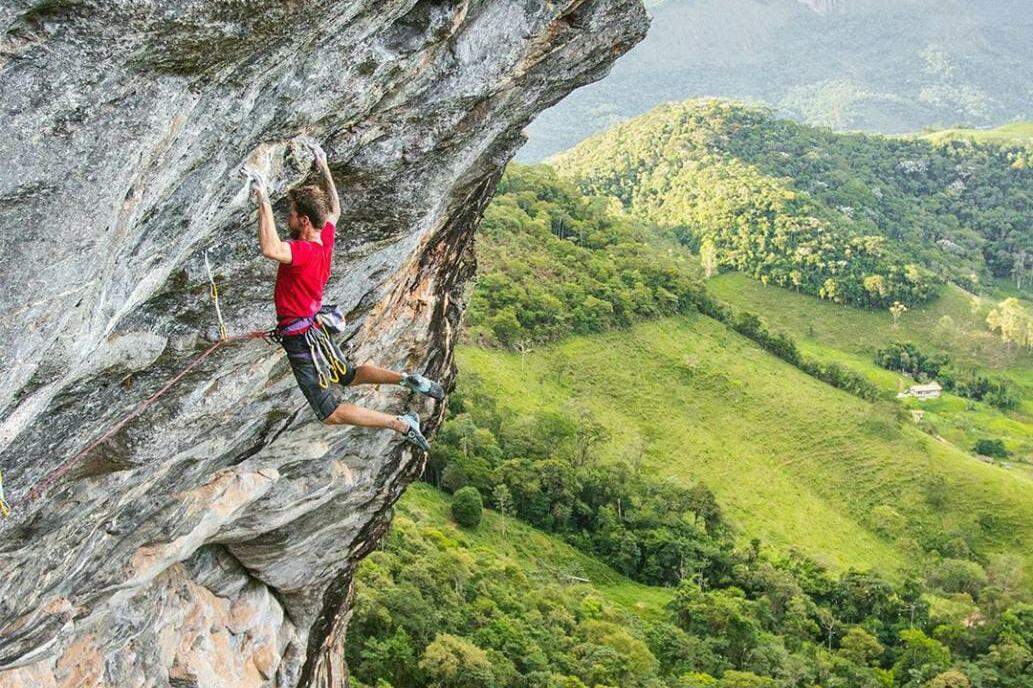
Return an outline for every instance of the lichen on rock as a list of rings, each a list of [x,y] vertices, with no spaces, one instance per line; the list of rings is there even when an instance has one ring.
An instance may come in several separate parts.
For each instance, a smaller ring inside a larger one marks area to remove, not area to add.
[[[12,0],[0,8],[0,243],[3,319],[0,323],[0,467],[16,513],[0,529],[0,686],[343,686],[343,653],[352,571],[389,525],[391,505],[422,469],[422,459],[389,433],[324,427],[308,411],[279,349],[259,340],[226,344],[188,374],[155,405],[89,454],[35,501],[23,501],[30,489],[135,407],[207,347],[217,333],[202,256],[209,250],[231,333],[269,327],[274,266],[258,256],[254,213],[238,169],[245,161],[264,169],[281,216],[285,192],[312,174],[303,139],[314,138],[327,149],[344,208],[328,297],[349,313],[348,341],[355,358],[451,380],[464,283],[473,275],[472,233],[503,166],[522,141],[521,130],[535,115],[577,86],[601,77],[615,59],[643,36],[648,21],[638,0],[375,0],[356,2],[254,0]],[[417,409],[433,429],[444,409],[397,389],[364,388],[347,392],[358,403],[385,410]]]

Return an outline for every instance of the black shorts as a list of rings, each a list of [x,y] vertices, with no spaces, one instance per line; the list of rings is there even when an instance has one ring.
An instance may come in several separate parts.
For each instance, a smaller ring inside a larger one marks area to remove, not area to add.
[[[316,368],[312,361],[311,353],[303,335],[283,336],[280,343],[287,353],[289,362],[298,384],[305,397],[321,421],[330,416],[340,403],[339,395],[333,383],[324,388],[320,386]],[[339,380],[338,384],[347,386],[355,379],[356,368],[346,357],[347,371]]]

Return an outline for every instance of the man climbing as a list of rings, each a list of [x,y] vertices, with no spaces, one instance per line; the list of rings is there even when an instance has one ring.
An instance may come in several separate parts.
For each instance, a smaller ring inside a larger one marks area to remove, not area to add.
[[[245,169],[252,182],[253,196],[259,208],[258,237],[262,255],[279,263],[274,292],[279,337],[299,386],[321,421],[331,425],[348,425],[392,429],[404,435],[408,441],[426,451],[430,446],[421,431],[419,417],[413,412],[394,416],[339,401],[331,383],[337,382],[345,386],[364,384],[395,384],[441,401],[444,395],[441,385],[416,373],[403,374],[368,364],[355,366],[343,356],[329,334],[332,324],[321,311],[324,288],[331,271],[336,225],[340,215],[340,203],[324,152],[317,144],[309,143],[321,184],[292,189],[288,194],[290,205],[288,224],[291,239],[284,241],[279,238],[264,179],[257,173]]]

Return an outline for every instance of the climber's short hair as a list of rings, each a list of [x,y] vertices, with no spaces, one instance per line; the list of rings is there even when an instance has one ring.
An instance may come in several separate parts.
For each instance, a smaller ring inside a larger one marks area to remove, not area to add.
[[[328,200],[326,194],[319,186],[309,185],[293,189],[288,192],[288,197],[297,215],[308,217],[313,227],[317,230],[321,230],[325,224],[328,213]]]

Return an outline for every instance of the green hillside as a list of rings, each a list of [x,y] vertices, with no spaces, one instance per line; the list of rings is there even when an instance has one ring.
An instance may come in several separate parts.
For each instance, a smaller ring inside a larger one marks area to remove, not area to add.
[[[1023,688],[1033,657],[1033,607],[1029,607],[1033,479],[979,461],[914,425],[905,409],[862,376],[844,370],[841,359],[856,355],[809,339],[800,346],[746,311],[720,304],[703,288],[685,227],[662,227],[627,215],[612,199],[587,197],[548,168],[514,166],[508,170],[483,224],[478,256],[480,275],[468,296],[467,343],[456,351],[460,374],[425,467],[424,480],[454,495],[415,485],[401,502],[391,533],[359,570],[346,656],[357,685],[381,688],[862,688]],[[1014,373],[1018,366],[1001,356],[999,370]],[[975,343],[967,349],[975,360],[985,355]]]
[[[608,437],[601,450],[610,460],[635,455],[656,474],[689,488],[702,480],[743,533],[785,548],[797,547],[832,568],[875,567],[888,571],[922,566],[924,552],[942,552],[947,542],[960,541],[982,553],[1012,550],[1028,556],[1030,484],[1022,475],[977,462],[968,451],[967,439],[1013,425],[1006,437],[1013,450],[1027,442],[1025,422],[981,404],[949,418],[978,426],[963,430],[956,447],[915,426],[897,400],[869,403],[821,382],[837,376],[804,373],[808,367],[783,351],[794,344],[756,338],[737,315],[720,314],[696,280],[680,228],[666,229],[634,220],[603,199],[586,198],[547,168],[514,166],[507,172],[483,224],[484,241],[478,248],[481,275],[470,297],[469,338],[485,347],[463,347],[458,360],[468,382],[464,388],[484,417],[463,431],[445,429],[445,442],[463,445],[463,457],[441,456],[430,466],[439,481],[448,462],[463,463],[469,479],[484,480],[500,452],[516,451],[531,458],[565,441],[563,434],[531,440],[520,437],[521,427],[562,427],[586,412]],[[794,335],[806,356],[847,365],[868,376],[892,399],[901,376],[875,367],[874,348],[905,334],[926,347],[938,336],[942,315],[954,316],[953,351],[961,362],[994,369],[1016,381],[1025,405],[1030,400],[1027,360],[994,339],[959,289],[947,288],[928,306],[911,310],[894,331],[889,313],[844,307],[793,292],[744,288],[759,283],[724,275],[710,282],[718,296]],[[488,464],[471,466],[466,459],[470,446],[481,446]],[[893,513],[904,525],[890,532],[877,520]],[[943,491],[959,500],[952,504],[939,497]],[[992,522],[999,517],[1010,525],[998,529]],[[723,321],[699,315],[698,307]],[[752,337],[746,340],[723,322]],[[518,355],[489,347],[517,349]],[[596,542],[593,552],[608,552]]]
[[[638,618],[653,619],[663,617],[664,606],[674,597],[671,589],[644,585],[628,579],[594,558],[584,554],[558,539],[527,525],[516,519],[486,509],[481,524],[475,529],[464,529],[457,526],[451,517],[449,495],[426,484],[418,483],[408,488],[404,497],[399,503],[393,527],[397,529],[415,528],[423,530],[423,535],[440,543],[444,549],[455,547],[475,554],[479,552],[491,553],[493,566],[518,569],[530,585],[558,585],[578,589],[581,595],[596,594],[620,612],[632,613]]]
[[[952,141],[938,146],[922,140],[839,134],[773,118],[768,112],[722,101],[689,101],[664,106],[588,140],[555,159],[559,170],[589,194],[615,196],[634,216],[676,228],[698,243],[713,243],[718,262],[768,283],[790,287],[834,301],[872,307],[887,307],[896,301],[910,305],[930,295],[929,280],[951,281],[976,289],[995,278],[1013,276],[1022,281],[1033,263],[1033,238],[1028,229],[1028,209],[1033,203],[1033,169],[1026,168],[1023,150]]]
[[[524,346],[573,333],[584,334],[627,325],[639,319],[693,310],[703,289],[694,275],[695,258],[679,242],[677,234],[617,213],[613,200],[585,198],[573,184],[561,180],[551,167],[511,165],[500,182],[494,200],[486,210],[478,244],[479,275],[465,323],[471,339],[509,347]]]
[[[625,680],[629,686],[658,680],[658,662],[647,647],[647,630],[667,617],[666,606],[674,596],[673,591],[636,584],[563,543],[516,520],[487,511],[476,529],[459,528],[451,518],[449,496],[425,484],[414,484],[399,503],[386,543],[364,561],[358,573],[346,655],[353,680],[360,686],[425,686],[447,683],[450,670],[465,675],[463,686],[482,687],[520,685],[520,677],[537,672],[542,680],[578,676]],[[592,655],[602,653],[611,656],[605,666],[596,666]]]
[[[567,545],[512,518],[484,510],[477,526],[457,527],[447,495],[428,485],[412,485],[398,505],[390,534],[358,570],[345,655],[354,685],[382,688],[580,688],[614,686],[625,688],[788,688],[819,685],[835,688],[919,688],[932,679],[965,673],[992,679],[999,688],[1019,688],[1024,670],[1022,654],[1033,638],[1033,608],[1019,604],[974,628],[961,623],[975,608],[964,593],[945,596],[923,594],[914,580],[897,587],[872,574],[853,572],[833,577],[800,557],[776,558],[750,547],[736,554],[736,566],[715,585],[686,580],[675,589],[652,588],[631,582]],[[963,569],[942,579],[949,585],[969,585]]]
[[[712,489],[742,532],[786,549],[794,547],[838,571],[851,566],[896,571],[916,567],[922,549],[936,549],[959,537],[981,552],[1013,551],[1033,561],[1033,481],[982,463],[900,421],[890,405],[873,405],[821,383],[780,361],[709,318],[698,316],[641,324],[628,331],[564,341],[525,356],[473,348],[460,350],[459,367],[480,377],[502,403],[520,413],[584,405],[613,433],[606,452],[612,457],[641,450],[645,469],[690,485],[701,479]],[[891,510],[903,517],[888,531],[878,516]]]
[[[588,136],[669,101],[715,96],[764,104],[797,121],[834,128],[896,134],[962,125],[982,128],[1033,116],[1033,96],[1027,76],[1031,70],[1029,5],[1023,0],[667,0],[652,7],[653,23],[645,40],[617,62],[607,79],[576,91],[529,126],[530,141],[519,154],[522,161],[539,161],[574,145]]]
[[[895,326],[891,314],[835,305],[789,290],[764,286],[737,273],[727,273],[708,282],[708,289],[720,299],[744,309],[760,313],[771,328],[789,333],[805,353],[817,359],[836,362],[863,374],[890,394],[912,383],[903,376],[874,365],[875,351],[894,342],[910,342],[929,352],[945,352],[956,362],[1013,382],[1022,400],[1016,409],[1005,411],[951,394],[930,403],[908,400],[907,406],[924,411],[924,424],[931,433],[942,436],[960,448],[968,450],[980,439],[1002,439],[1015,460],[1022,462],[1014,467],[1033,475],[1033,355],[1022,347],[1010,346],[989,331],[986,325],[987,300],[975,301],[973,296],[956,287],[946,287],[937,298],[903,315]]]
[[[948,129],[930,132],[923,135],[924,138],[935,143],[940,143],[952,140],[967,140],[975,142],[1010,146],[1011,145],[1033,145],[1033,122],[1027,121],[1020,121],[993,128],[983,129],[961,128]]]

